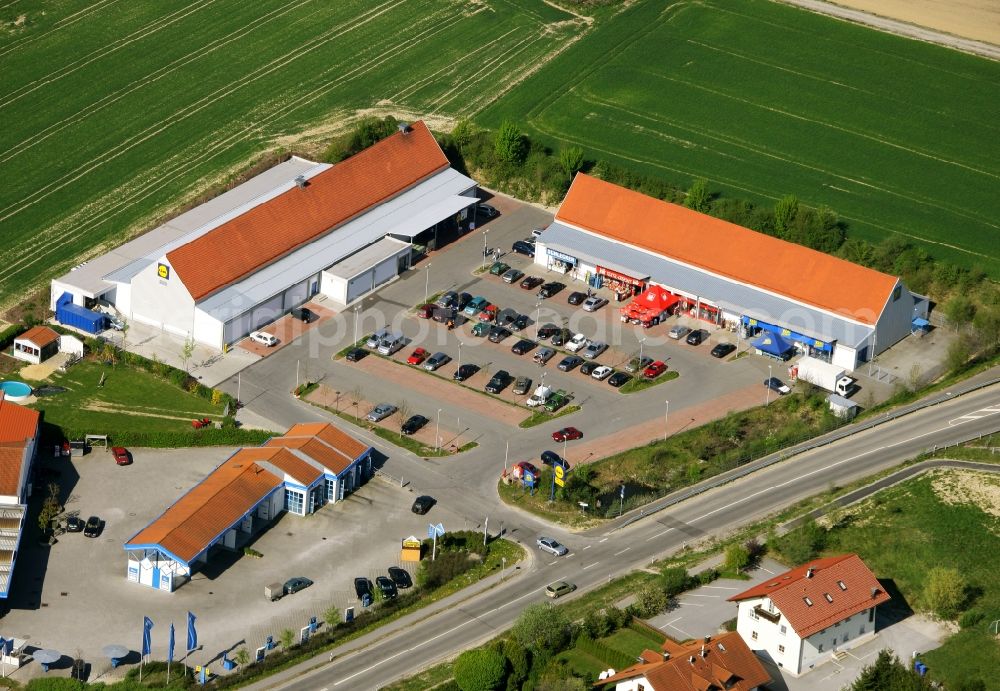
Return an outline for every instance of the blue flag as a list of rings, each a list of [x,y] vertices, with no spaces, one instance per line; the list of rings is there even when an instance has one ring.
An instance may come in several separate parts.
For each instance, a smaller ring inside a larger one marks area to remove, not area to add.
[[[174,654],[175,640],[175,631],[173,623],[171,623],[169,631],[168,652],[168,663],[173,661]]]
[[[142,649],[142,656],[145,657],[151,653],[151,630],[153,627],[153,621],[148,617],[144,617],[143,626]]]
[[[198,647],[198,640],[195,625],[196,618],[194,614],[189,611],[188,613],[187,632],[187,651],[190,652]]]
[[[14,643],[14,639],[10,638],[5,640],[3,651],[5,654],[9,655],[13,654]]]

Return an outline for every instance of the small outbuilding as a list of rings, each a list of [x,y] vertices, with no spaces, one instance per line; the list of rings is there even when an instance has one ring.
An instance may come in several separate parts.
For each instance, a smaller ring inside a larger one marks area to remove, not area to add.
[[[20,336],[14,339],[13,356],[17,358],[33,364],[39,364],[56,354],[59,350],[59,334],[49,327],[41,326],[35,326]]]
[[[859,409],[857,404],[853,401],[837,394],[830,394],[827,398],[830,411],[839,418],[848,419],[853,419],[857,414]]]

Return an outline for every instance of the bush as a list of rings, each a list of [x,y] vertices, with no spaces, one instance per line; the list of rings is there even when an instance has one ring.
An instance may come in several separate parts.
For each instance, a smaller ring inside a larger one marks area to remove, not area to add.
[[[826,544],[827,533],[825,529],[817,524],[815,520],[810,517],[799,526],[777,540],[777,550],[795,565],[804,563],[816,557]]]
[[[122,431],[114,433],[109,439],[116,445],[155,448],[168,448],[218,446],[259,446],[277,434],[264,430],[254,430],[238,428],[207,428],[196,430],[192,428],[190,431]],[[81,439],[88,431],[54,427],[46,432],[58,435],[58,439],[46,440],[49,444],[66,439]]]
[[[517,689],[527,678],[531,670],[531,659],[530,652],[516,641],[507,637],[501,644],[501,649],[506,659],[509,668],[508,683],[508,687],[513,683]]]
[[[934,567],[928,572],[927,581],[924,587],[923,596],[926,605],[932,612],[945,619],[952,619],[960,612],[967,599],[967,581],[957,569],[948,567]]]
[[[736,573],[742,572],[750,563],[750,553],[744,545],[734,544],[726,548],[725,557],[724,568],[727,572]]]
[[[587,636],[582,636],[576,641],[576,646],[579,650],[592,656],[604,662],[616,670],[620,670],[630,666],[634,663],[634,658],[627,654],[612,648],[602,642],[593,640]]]
[[[651,582],[644,585],[637,590],[636,595],[636,608],[639,615],[644,618],[652,617],[666,610],[669,603],[669,597],[661,586],[655,582]]]
[[[671,597],[675,596],[688,589],[691,580],[686,569],[682,567],[671,567],[663,569],[661,573],[663,588],[667,595]]]
[[[719,571],[714,568],[709,568],[700,572],[695,576],[699,584],[704,585],[710,584],[719,577]]]
[[[985,613],[977,610],[971,610],[965,612],[959,617],[958,622],[959,626],[964,629],[974,627],[985,619]]]
[[[563,649],[571,639],[572,625],[563,609],[546,603],[540,603],[528,607],[519,614],[511,630],[512,637],[524,647],[533,651],[554,653]]]
[[[453,670],[455,680],[462,691],[493,691],[500,688],[503,684],[506,676],[506,659],[500,652],[491,647],[484,647],[465,651],[456,659]]]
[[[11,346],[15,338],[16,338],[26,331],[25,326],[19,324],[10,326],[0,332],[0,350],[5,349]]]
[[[417,584],[426,588],[437,588],[452,580],[472,568],[473,564],[467,552],[454,551],[450,552],[439,553],[433,561],[426,560],[421,563],[416,575]]]

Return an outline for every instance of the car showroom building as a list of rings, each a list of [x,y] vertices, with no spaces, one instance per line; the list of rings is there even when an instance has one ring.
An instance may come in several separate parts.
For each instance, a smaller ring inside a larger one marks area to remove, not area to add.
[[[534,263],[585,281],[593,287],[608,287],[623,301],[656,285],[675,298],[678,311],[749,336],[763,331],[779,335],[798,352],[815,356],[851,370],[911,333],[914,321],[927,318],[928,299],[910,293],[898,278],[673,204],[580,173],[576,176],[551,225],[538,237]]]
[[[107,302],[127,320],[149,325],[219,350],[319,294],[328,296],[337,307],[348,306],[409,268],[414,252],[429,248],[467,228],[478,200],[476,182],[452,169],[432,134],[422,122],[414,123],[343,162],[331,166],[293,157],[212,200],[52,281],[51,309],[67,294],[75,305],[88,308]]]
[[[284,436],[271,439],[261,447],[241,448],[167,509],[156,519],[126,542],[128,580],[171,593],[184,583],[218,551],[239,551],[256,535],[266,529],[284,512],[305,516],[313,513],[325,505],[337,502],[362,485],[372,474],[371,448],[328,423],[304,423],[293,426]]]

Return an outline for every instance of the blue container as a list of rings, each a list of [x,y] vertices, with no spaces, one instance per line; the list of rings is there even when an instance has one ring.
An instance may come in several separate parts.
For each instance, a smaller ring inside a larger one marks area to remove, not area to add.
[[[57,301],[56,318],[60,323],[76,328],[91,334],[97,334],[107,329],[107,316],[72,303],[72,295],[68,292],[64,292]]]

